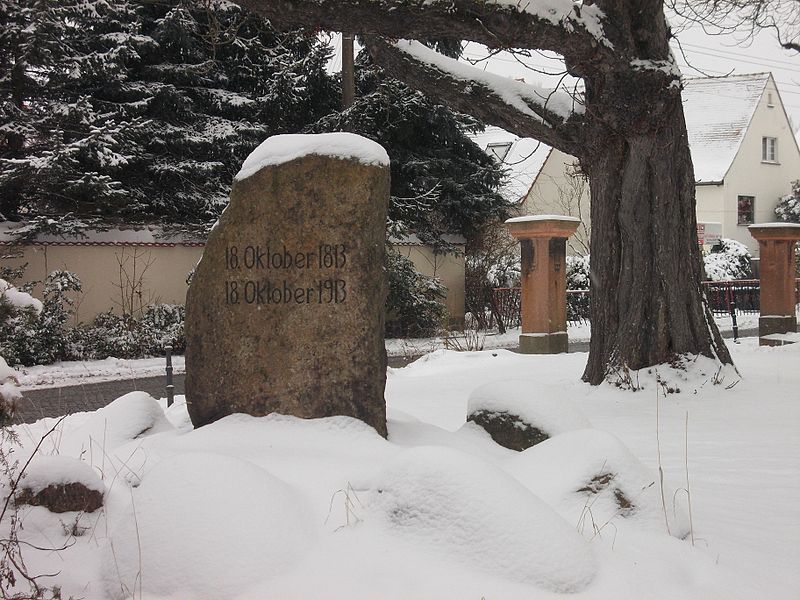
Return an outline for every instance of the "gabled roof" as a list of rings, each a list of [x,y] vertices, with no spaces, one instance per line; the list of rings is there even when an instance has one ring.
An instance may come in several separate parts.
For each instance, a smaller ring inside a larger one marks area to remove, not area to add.
[[[683,94],[685,115],[696,183],[721,183],[737,154],[771,74],[767,72],[714,78],[686,79]],[[526,195],[550,153],[550,147],[535,140],[527,138],[521,138],[496,127],[487,127],[486,131],[472,138],[484,151],[492,144],[507,142],[513,144],[503,161],[512,173],[509,182],[502,191],[511,201],[518,202]]]
[[[746,74],[716,78],[706,78],[686,79],[683,94],[685,115],[690,146],[695,172],[696,183],[719,183],[724,179],[739,149],[771,75],[767,73]]]
[[[524,198],[542,167],[550,151],[550,147],[536,140],[529,138],[520,138],[498,127],[488,126],[484,132],[471,136],[474,142],[482,149],[500,159],[503,165],[509,172],[508,179],[500,191],[510,202],[517,203]],[[502,147],[507,144],[508,152]]]

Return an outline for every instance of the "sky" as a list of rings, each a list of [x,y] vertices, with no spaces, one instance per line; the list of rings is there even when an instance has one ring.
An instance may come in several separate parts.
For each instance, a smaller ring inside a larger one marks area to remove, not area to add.
[[[717,36],[705,34],[700,27],[694,27],[679,33],[680,49],[677,43],[673,43],[673,51],[685,77],[714,76],[763,72],[772,72],[785,107],[795,130],[800,129],[800,54],[783,50],[772,32],[762,30],[753,39],[741,40],[731,35]],[[470,43],[465,48],[463,59],[476,61],[475,66],[497,73],[551,86],[558,83],[560,76],[547,76],[540,72],[557,73],[563,70],[563,63],[554,55],[535,53],[528,58],[516,57],[504,52],[486,59],[486,49],[480,45]],[[332,60],[331,69],[338,70],[342,64],[338,39],[334,39],[336,52]]]

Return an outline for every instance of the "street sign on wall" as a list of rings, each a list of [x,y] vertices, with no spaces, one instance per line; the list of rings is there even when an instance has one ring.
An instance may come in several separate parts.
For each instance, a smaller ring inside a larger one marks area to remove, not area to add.
[[[697,231],[698,243],[701,245],[714,245],[722,238],[722,224],[717,222],[697,222]]]

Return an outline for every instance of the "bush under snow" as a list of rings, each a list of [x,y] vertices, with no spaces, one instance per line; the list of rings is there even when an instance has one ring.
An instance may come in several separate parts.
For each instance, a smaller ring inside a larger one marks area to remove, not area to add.
[[[795,223],[800,223],[800,180],[792,182],[792,193],[782,197],[776,206],[775,211],[777,217],[779,221]]]
[[[738,241],[724,238],[711,251],[703,256],[707,277],[714,281],[720,281],[736,279],[746,279],[752,276],[750,262],[751,256],[746,246]]]

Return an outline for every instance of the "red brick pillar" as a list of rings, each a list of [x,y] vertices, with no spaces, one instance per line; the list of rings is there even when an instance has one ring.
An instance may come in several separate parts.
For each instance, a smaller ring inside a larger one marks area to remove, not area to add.
[[[566,330],[566,239],[575,233],[580,222],[578,218],[562,216],[539,215],[510,218],[506,223],[511,234],[521,242],[521,303],[522,333],[520,337],[520,352],[531,354],[550,354],[568,351],[568,338]]]
[[[759,335],[761,345],[773,345],[771,341],[763,337],[774,334],[796,332],[797,328],[795,287],[796,276],[794,254],[795,243],[800,239],[800,224],[780,223],[767,223],[748,227],[751,234],[759,243],[760,301]]]

